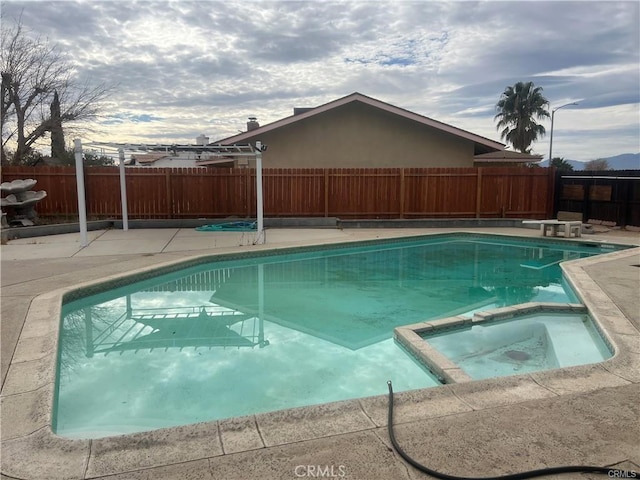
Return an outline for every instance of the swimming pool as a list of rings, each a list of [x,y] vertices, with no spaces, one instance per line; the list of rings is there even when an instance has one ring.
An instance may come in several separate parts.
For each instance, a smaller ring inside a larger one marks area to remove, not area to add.
[[[471,235],[445,235],[315,249],[288,250],[259,256],[254,254],[211,262],[70,301],[63,305],[54,429],[59,435],[77,438],[91,438],[385,393],[386,381],[392,378],[396,391],[439,385],[437,379],[409,357],[399,352],[392,338],[393,328],[423,320],[532,301],[567,303],[575,298],[564,284],[558,264],[562,261],[611,251],[581,244],[552,241],[519,241],[506,237]]]

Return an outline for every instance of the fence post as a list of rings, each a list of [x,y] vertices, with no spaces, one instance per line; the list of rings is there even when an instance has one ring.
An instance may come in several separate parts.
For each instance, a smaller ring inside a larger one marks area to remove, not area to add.
[[[551,165],[548,169],[548,203],[546,209],[546,218],[555,218],[556,202],[560,193],[555,190],[562,187],[560,175],[557,175],[556,168]]]
[[[128,231],[128,219],[127,196],[126,188],[125,169],[125,158],[124,151],[121,147],[119,150],[119,169],[120,179],[121,201],[121,206],[123,227],[123,231]]]
[[[400,168],[400,175],[399,198],[399,217],[400,219],[404,218],[405,202],[405,168]]]
[[[174,218],[174,210],[172,194],[171,181],[171,177],[170,172],[173,170],[168,168],[165,172],[165,187],[167,199],[167,214],[169,218]]]
[[[328,218],[329,206],[329,170],[326,168],[324,168],[324,216]]]
[[[248,168],[245,168],[244,183],[245,192],[246,218],[251,218],[251,201],[250,203],[252,187],[251,182],[251,173],[252,169]]]
[[[623,226],[630,225],[631,217],[629,213],[629,208],[632,198],[631,194],[632,186],[632,181],[618,181],[616,188],[621,206],[618,215],[617,224]]]
[[[477,178],[476,201],[476,218],[480,218],[481,212],[482,189],[482,167],[477,167]]]
[[[83,167],[83,161],[82,156],[83,156],[81,140],[79,139],[74,139],[75,151],[76,178],[78,199],[78,209],[80,229],[80,246],[84,248],[88,245],[87,232],[86,201],[85,198],[84,172]]]

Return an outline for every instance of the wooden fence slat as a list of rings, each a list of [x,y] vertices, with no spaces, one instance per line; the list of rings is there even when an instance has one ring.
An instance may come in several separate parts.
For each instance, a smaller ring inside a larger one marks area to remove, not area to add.
[[[454,218],[510,217],[545,218],[553,207],[555,177],[551,169],[532,169],[508,167],[484,167],[480,168],[271,168],[263,169],[265,216],[334,216],[344,218],[441,218],[447,216]],[[184,168],[126,167],[129,218],[195,218],[254,217],[256,213],[255,170],[248,168]],[[39,181],[35,189],[47,191],[48,197],[36,206],[40,217],[77,217],[77,198],[74,167],[4,167],[1,173],[2,181],[24,178],[34,178]],[[89,167],[85,169],[89,218],[120,218],[122,213],[119,190],[119,172],[117,167]]]

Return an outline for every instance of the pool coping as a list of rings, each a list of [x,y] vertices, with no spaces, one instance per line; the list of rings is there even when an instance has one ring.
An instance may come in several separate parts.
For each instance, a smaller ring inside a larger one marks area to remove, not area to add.
[[[86,294],[98,285],[103,289],[106,282],[117,281],[140,274],[155,275],[164,268],[184,267],[186,263],[198,263],[222,256],[207,254],[184,260],[166,262],[123,275],[116,275],[39,295],[32,302],[9,369],[2,395],[3,422],[2,429],[3,473],[22,478],[92,478],[203,459],[330,436],[386,427],[387,399],[385,395],[344,401],[119,436],[87,440],[71,440],[55,435],[51,429],[56,373],[56,363],[59,320],[63,299],[80,289]],[[630,248],[585,259],[573,260],[561,264],[565,277],[616,352],[612,358],[601,363],[520,375],[446,385],[396,394],[398,406],[409,401],[411,409],[402,412],[401,423],[427,418],[485,409],[563,395],[588,392],[599,388],[640,383],[640,333],[584,269],[599,263],[639,254],[640,248]],[[485,235],[474,232],[459,232],[475,236],[524,238],[516,235]],[[268,248],[285,253],[316,247]],[[337,249],[355,242],[332,243]],[[251,251],[252,256],[265,254],[265,250]],[[526,239],[537,243],[543,239]],[[562,244],[566,240],[551,240]]]

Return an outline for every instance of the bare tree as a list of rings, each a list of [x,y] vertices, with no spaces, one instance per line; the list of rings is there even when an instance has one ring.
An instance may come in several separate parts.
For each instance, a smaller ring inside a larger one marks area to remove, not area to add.
[[[599,171],[612,170],[607,160],[601,158],[586,162],[584,169],[588,171]]]
[[[35,143],[60,125],[87,120],[97,116],[100,102],[105,99],[110,90],[104,83],[94,87],[87,83],[81,84],[76,80],[74,66],[58,47],[39,37],[31,38],[25,31],[19,18],[12,27],[3,28],[1,38],[2,120],[2,163],[19,164],[28,155]],[[57,91],[60,107],[59,118],[52,119],[50,107]],[[7,145],[16,146],[11,156],[7,154]]]

